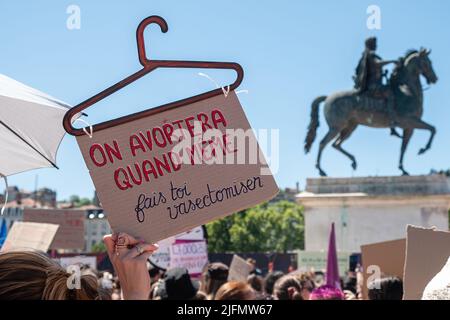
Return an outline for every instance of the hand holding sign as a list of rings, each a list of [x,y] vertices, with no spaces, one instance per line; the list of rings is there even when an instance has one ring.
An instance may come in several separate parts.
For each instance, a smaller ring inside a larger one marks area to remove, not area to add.
[[[104,242],[111,262],[119,278],[124,298],[127,300],[148,300],[150,292],[150,277],[147,268],[147,260],[152,253],[158,249],[157,245],[146,244],[125,233],[109,235],[104,237]]]

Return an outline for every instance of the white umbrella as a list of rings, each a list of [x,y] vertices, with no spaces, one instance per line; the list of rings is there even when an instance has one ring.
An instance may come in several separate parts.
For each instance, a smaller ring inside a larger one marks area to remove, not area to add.
[[[71,106],[35,89],[25,85],[6,76],[0,74],[0,175],[4,177],[29,170],[46,167],[56,167],[56,154],[60,143],[65,133],[62,123],[64,115]]]

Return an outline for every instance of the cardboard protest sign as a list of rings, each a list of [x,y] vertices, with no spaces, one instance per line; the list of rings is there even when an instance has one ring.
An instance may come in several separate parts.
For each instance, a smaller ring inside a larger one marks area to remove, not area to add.
[[[54,239],[49,249],[84,249],[85,244],[84,241],[84,237],[85,229],[84,231],[85,211],[79,210],[67,210],[45,209],[24,209],[23,216],[23,220],[27,222],[33,222],[57,224],[59,227]]]
[[[433,278],[445,265],[450,255],[450,232],[438,231],[434,229],[429,229],[408,225],[407,229],[406,250],[406,258],[403,282],[404,293],[403,300],[414,300],[421,299],[426,286]]]
[[[361,246],[363,270],[363,282],[362,291],[364,299],[368,299],[367,282],[371,280],[371,276],[375,277],[377,276],[376,272],[379,270],[381,274],[378,276],[396,276],[403,279],[405,261],[406,239],[398,239],[400,240],[395,240],[369,244]]]
[[[253,132],[234,91],[225,96],[221,94],[180,107],[173,108],[145,117],[135,117],[135,120],[119,124],[93,133],[92,139],[87,135],[76,136],[78,143],[104,209],[108,214],[108,219],[113,230],[119,232],[125,232],[150,242],[155,242],[270,199],[278,193],[278,188],[259,147]]]
[[[327,252],[315,251],[306,251],[298,250],[297,253],[297,264],[300,271],[308,272],[312,270],[317,271],[325,271],[327,266]],[[346,252],[338,252],[338,262],[339,272],[341,276],[345,276],[346,272],[348,271],[349,267],[350,254]]]
[[[59,260],[60,265],[64,268],[67,269],[67,267],[74,265],[78,265],[80,266],[85,265],[89,266],[89,268],[93,270],[97,270],[97,260],[96,256],[89,256],[77,255],[79,256],[65,257],[60,257]]]
[[[2,252],[13,250],[21,250],[32,249],[47,252],[54,238],[59,226],[55,224],[24,222],[15,221],[1,249]]]
[[[199,241],[179,240],[170,246],[170,267],[173,268],[179,267],[186,268],[191,276],[192,277],[197,277],[201,276],[203,269],[208,262],[207,246],[205,240]]]
[[[198,241],[205,240],[205,236],[204,231],[202,225],[191,230],[182,233],[175,236],[164,239],[158,242],[159,247],[157,251],[152,254],[149,259],[152,265],[161,269],[166,270],[170,268],[170,249],[171,245],[175,243],[175,241],[180,240],[187,240],[192,241],[196,240]]]
[[[237,255],[233,255],[233,257],[229,270],[228,281],[237,281],[246,282],[249,275],[252,270],[253,266],[248,263],[244,259]]]

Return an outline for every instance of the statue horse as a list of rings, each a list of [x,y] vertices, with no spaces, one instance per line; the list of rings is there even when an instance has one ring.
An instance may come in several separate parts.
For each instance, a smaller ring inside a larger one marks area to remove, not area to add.
[[[391,123],[385,100],[371,97],[369,93],[359,93],[355,90],[334,93],[329,96],[320,96],[313,101],[311,109],[311,119],[305,141],[305,153],[309,152],[316,136],[316,132],[319,125],[319,104],[325,101],[324,114],[329,130],[320,143],[317,157],[316,166],[321,176],[327,176],[321,167],[321,155],[326,145],[334,140],[332,146],[351,160],[353,169],[357,169],[357,163],[354,156],[342,148],[343,142],[348,139],[357,127],[361,125],[377,128],[389,128]],[[399,167],[403,175],[409,175],[403,165],[403,158],[414,129],[424,129],[430,131],[430,136],[426,146],[419,150],[420,155],[430,149],[436,130],[433,126],[420,119],[423,113],[423,90],[420,80],[420,75],[424,76],[428,84],[435,84],[438,79],[433,69],[429,56],[431,51],[424,49],[420,50],[410,50],[404,58],[400,58],[399,63],[392,73],[389,83],[395,98],[395,125],[403,130]]]

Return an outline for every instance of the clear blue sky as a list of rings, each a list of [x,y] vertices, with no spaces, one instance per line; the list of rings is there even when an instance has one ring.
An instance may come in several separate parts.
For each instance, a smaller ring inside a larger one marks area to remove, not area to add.
[[[0,72],[74,105],[139,69],[135,40],[135,29],[143,18],[155,14],[163,16],[168,22],[170,32],[163,34],[155,28],[147,33],[150,57],[165,59],[197,59],[238,62],[245,68],[245,78],[240,88],[250,91],[239,96],[253,128],[280,128],[280,169],[276,177],[280,187],[295,186],[296,180],[304,187],[305,178],[318,176],[314,166],[317,149],[317,141],[310,155],[303,154],[303,142],[309,120],[310,104],[316,96],[352,87],[351,77],[367,36],[376,35],[379,39],[379,54],[386,59],[397,58],[409,48],[429,47],[433,49],[431,58],[440,81],[426,92],[424,119],[437,127],[438,132],[431,152],[419,157],[416,152],[426,143],[428,132],[415,132],[404,163],[411,174],[427,174],[431,168],[446,169],[450,167],[449,137],[450,133],[450,41],[450,2],[443,0],[388,0],[366,1],[362,0],[266,1],[259,0],[233,1],[194,0],[184,1],[89,1],[85,0],[63,1],[3,1],[0,5]],[[199,70],[159,70],[89,109],[89,122],[96,123],[209,90],[213,84],[196,74]],[[347,159],[332,148],[325,150],[323,165],[330,176],[397,175],[400,140],[389,136],[389,131],[360,127],[345,145],[357,158],[360,167],[353,173]],[[93,185],[74,137],[66,135],[56,158],[61,170],[42,169],[9,177],[10,183],[33,190],[35,174],[39,174],[39,187],[45,186],[58,190],[58,199],[68,198],[71,194],[92,197]],[[371,3],[381,6],[382,30],[366,29],[366,9]],[[66,9],[71,3],[81,7],[81,30],[66,29]],[[208,71],[208,75],[225,84],[233,81],[234,73]],[[326,128],[322,117],[319,138],[325,134]]]

